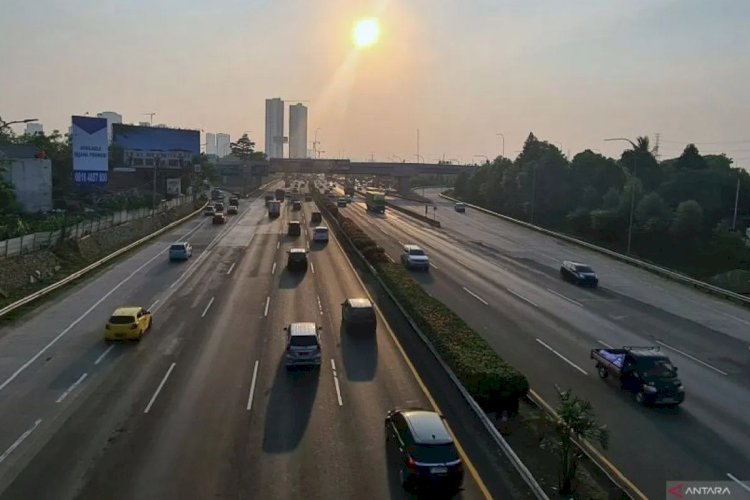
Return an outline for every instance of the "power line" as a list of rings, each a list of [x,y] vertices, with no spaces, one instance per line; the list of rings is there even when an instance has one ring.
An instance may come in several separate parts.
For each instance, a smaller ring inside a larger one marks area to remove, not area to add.
[[[726,141],[703,142],[689,141],[669,140],[665,139],[661,139],[661,142],[669,143],[684,144],[686,145],[691,143],[696,145],[701,144],[739,144],[750,143],[750,139],[746,140]]]

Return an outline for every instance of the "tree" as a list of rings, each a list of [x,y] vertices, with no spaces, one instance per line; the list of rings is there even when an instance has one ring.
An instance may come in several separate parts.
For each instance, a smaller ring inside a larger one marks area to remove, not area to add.
[[[255,146],[255,142],[251,141],[247,134],[243,134],[237,142],[230,145],[232,155],[246,161],[257,160],[265,160],[265,154],[261,152],[257,152],[254,150]]]
[[[661,173],[659,165],[650,148],[650,142],[648,137],[643,136],[636,139],[635,147],[623,152],[621,156],[620,163],[623,169],[631,174],[641,179],[645,188],[652,191],[661,182]]]
[[[681,170],[702,170],[707,168],[708,164],[700,154],[696,146],[691,143],[686,146],[682,154],[675,162],[675,168]]]
[[[669,227],[671,213],[668,206],[657,192],[652,192],[641,199],[635,210],[635,218],[639,225],[645,232],[656,233],[664,231]]]
[[[16,211],[15,194],[15,190],[13,185],[5,180],[2,174],[7,170],[7,165],[5,160],[0,159],[0,213],[7,213]]]
[[[693,200],[688,200],[679,204],[675,212],[675,216],[670,229],[670,233],[674,236],[689,239],[694,238],[701,232],[703,224],[703,209],[697,201]]]
[[[544,413],[544,415],[533,422],[537,427],[541,427],[544,433],[541,443],[542,447],[554,450],[557,454],[559,459],[558,482],[559,494],[564,495],[570,495],[576,492],[576,479],[578,467],[585,454],[577,444],[584,440],[598,442],[605,450],[608,446],[609,434],[605,425],[599,424],[595,416],[591,403],[574,396],[571,390],[564,391],[556,386],[558,394],[558,403],[555,414]]]

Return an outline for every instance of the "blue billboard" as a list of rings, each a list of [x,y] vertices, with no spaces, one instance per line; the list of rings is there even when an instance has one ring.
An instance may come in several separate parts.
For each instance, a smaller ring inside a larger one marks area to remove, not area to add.
[[[117,159],[118,167],[141,168],[160,168],[173,169],[192,168],[195,160],[200,154],[200,134],[198,130],[177,129],[119,124],[112,124],[113,143],[122,149],[122,157]]]
[[[74,182],[80,185],[105,185],[108,181],[108,152],[107,119],[84,116],[72,116],[72,147]]]

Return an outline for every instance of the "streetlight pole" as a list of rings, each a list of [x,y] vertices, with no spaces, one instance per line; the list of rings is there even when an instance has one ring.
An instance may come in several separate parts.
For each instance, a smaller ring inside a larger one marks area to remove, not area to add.
[[[473,155],[473,157],[481,157],[485,158],[486,162],[490,164],[488,156],[480,154],[477,155]]]
[[[419,162],[420,154],[420,131],[417,127],[417,150],[416,155]]]
[[[739,194],[740,186],[740,179],[738,176],[737,183],[735,201],[732,228],[733,231],[736,230],[736,226],[738,207]]]
[[[631,144],[634,150],[633,159],[633,170],[631,174],[631,180],[633,181],[631,184],[631,197],[629,221],[628,232],[627,247],[626,254],[630,255],[631,248],[633,220],[634,212],[635,190],[634,182],[636,178],[637,168],[635,152],[637,148],[636,144],[628,138],[611,138],[603,140],[608,141],[625,141]]]
[[[39,120],[35,118],[33,119],[28,119],[18,120],[7,122],[0,120],[0,130],[4,129],[5,128],[9,128],[10,125],[16,124],[29,123],[36,122]]]
[[[496,133],[496,137],[497,136],[501,137],[502,141],[502,156],[504,159],[505,155],[505,139],[503,134],[501,133]]]

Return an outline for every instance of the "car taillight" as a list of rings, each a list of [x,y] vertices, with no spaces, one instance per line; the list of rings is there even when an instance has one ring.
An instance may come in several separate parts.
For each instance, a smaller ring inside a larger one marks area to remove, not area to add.
[[[416,461],[413,457],[409,455],[406,460],[406,466],[411,470],[415,470],[417,469],[417,465]]]

